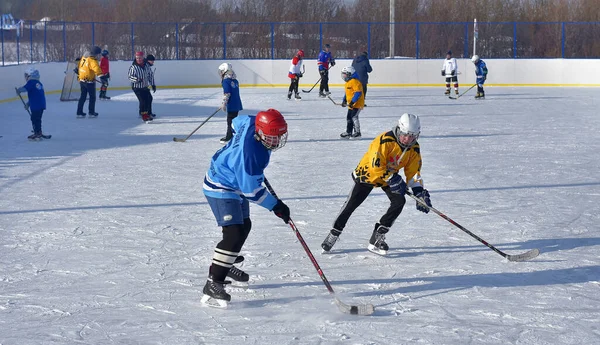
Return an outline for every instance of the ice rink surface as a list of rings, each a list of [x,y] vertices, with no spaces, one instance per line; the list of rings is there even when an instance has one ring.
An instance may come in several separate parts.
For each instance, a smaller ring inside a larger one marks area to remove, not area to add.
[[[158,90],[154,95],[155,124],[144,124],[137,116],[137,101],[132,92],[109,90],[112,100],[97,103],[98,119],[75,119],[76,102],[59,102],[57,94],[47,95],[48,108],[43,117],[43,131],[54,136],[48,141],[28,142],[31,124],[19,100],[0,105],[0,345],[66,344],[163,344],[167,345],[221,344],[599,344],[600,338],[600,99],[597,88],[486,88],[487,100],[473,100],[473,91],[458,100],[449,100],[440,88],[370,88],[361,118],[362,140],[345,140],[338,137],[345,127],[346,110],[319,96],[317,88],[298,101],[287,101],[285,88],[241,88],[245,115],[272,107],[281,111],[289,125],[289,144],[273,154],[266,175],[278,194],[290,207],[294,221],[340,298],[347,303],[373,303],[377,312],[365,318],[340,313],[291,229],[269,211],[251,205],[253,229],[242,252],[246,260],[241,268],[251,275],[249,290],[230,289],[233,298],[228,311],[204,307],[199,303],[214,247],[222,236],[202,193],[202,179],[226,129],[225,114],[221,111],[184,143],[173,142],[173,137],[185,137],[220,106],[222,89]],[[378,133],[389,131],[404,111],[421,116],[422,174],[435,208],[509,255],[539,247],[541,255],[529,262],[509,262],[436,214],[418,212],[411,198],[386,238],[391,248],[387,257],[377,256],[366,249],[373,226],[389,205],[386,196],[377,188],[352,217],[331,254],[320,254],[320,246],[353,183],[350,174]],[[334,87],[332,96],[340,102],[343,89]]]

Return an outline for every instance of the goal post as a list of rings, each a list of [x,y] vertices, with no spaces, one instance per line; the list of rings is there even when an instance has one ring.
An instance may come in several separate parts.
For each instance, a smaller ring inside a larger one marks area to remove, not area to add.
[[[61,93],[60,101],[74,101],[78,100],[80,95],[80,91],[78,79],[75,70],[78,65],[76,61],[72,62],[68,61],[67,64],[63,85]]]

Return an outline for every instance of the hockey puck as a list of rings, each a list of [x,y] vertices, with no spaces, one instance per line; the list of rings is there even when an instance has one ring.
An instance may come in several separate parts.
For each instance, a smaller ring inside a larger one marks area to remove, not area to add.
[[[356,306],[352,306],[350,309],[350,314],[357,315],[358,313],[358,307]]]

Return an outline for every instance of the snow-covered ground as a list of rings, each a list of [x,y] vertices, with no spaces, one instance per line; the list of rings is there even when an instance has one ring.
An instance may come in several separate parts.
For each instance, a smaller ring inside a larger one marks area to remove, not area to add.
[[[154,110],[159,116],[154,124],[145,124],[137,117],[137,102],[132,92],[108,92],[114,99],[97,104],[98,119],[75,119],[75,102],[60,103],[57,95],[48,95],[48,108],[43,117],[43,130],[54,138],[37,143],[26,140],[32,126],[20,102],[0,103],[0,345],[59,344],[473,344],[600,344],[600,125],[598,88],[487,88],[487,100],[475,101],[473,91],[457,101],[443,96],[443,88],[388,89],[372,87],[367,97],[368,106],[361,114],[363,140],[339,140],[345,125],[345,110],[317,97],[316,88],[299,102],[285,100],[286,89],[242,88],[245,115],[271,107],[281,110],[289,124],[289,144],[273,154],[266,175],[281,198],[290,206],[295,223],[339,296],[345,303],[373,303],[377,311],[370,317],[341,314],[291,229],[269,211],[251,205],[253,229],[242,253],[247,258],[242,268],[252,276],[250,290],[230,290],[233,298],[228,311],[204,307],[199,303],[215,244],[222,237],[200,188],[202,178],[225,130],[225,116],[221,111],[185,143],[172,142],[173,137],[185,137],[220,105],[221,89],[159,90],[155,95]],[[529,262],[509,262],[436,214],[418,212],[411,198],[387,238],[391,248],[387,258],[375,255],[365,249],[373,226],[387,207],[388,200],[378,188],[354,214],[331,255],[320,254],[320,246],[352,185],[350,174],[376,134],[389,130],[404,111],[420,115],[422,123],[423,176],[434,206],[477,235],[511,255],[539,247],[541,255]],[[342,88],[332,89],[335,100],[341,100]]]

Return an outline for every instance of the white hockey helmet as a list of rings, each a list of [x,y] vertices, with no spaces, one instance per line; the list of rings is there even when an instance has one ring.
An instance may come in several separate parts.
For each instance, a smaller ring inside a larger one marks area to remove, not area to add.
[[[471,60],[473,63],[477,63],[480,59],[478,55],[473,55],[471,59]]]
[[[32,66],[26,69],[24,73],[25,80],[27,81],[31,79],[39,79],[40,77],[39,71],[34,67]]]
[[[224,77],[226,73],[227,74],[233,74],[233,72],[232,65],[229,63],[222,63],[218,68],[218,72],[220,77]]]
[[[344,81],[347,81],[351,79],[353,74],[355,73],[355,68],[352,66],[345,66],[347,67],[343,67],[341,71],[341,76]]]
[[[397,140],[401,147],[407,148],[415,144],[420,134],[421,129],[420,120],[418,116],[413,114],[405,113],[399,118],[397,125],[393,129],[394,134]]]

